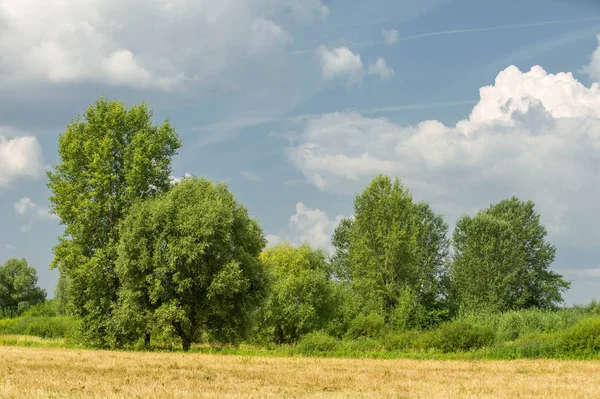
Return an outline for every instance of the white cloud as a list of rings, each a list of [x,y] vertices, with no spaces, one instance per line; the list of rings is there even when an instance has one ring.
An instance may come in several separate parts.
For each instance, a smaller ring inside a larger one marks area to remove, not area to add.
[[[271,247],[276,246],[283,242],[283,240],[280,236],[276,235],[268,234],[270,235],[266,235],[267,244],[267,248]]]
[[[388,66],[386,60],[380,57],[374,63],[370,64],[368,71],[368,75],[375,75],[379,76],[383,80],[387,80],[395,74],[394,69]]]
[[[193,176],[189,173],[185,173],[183,177],[179,177],[171,175],[170,178],[170,182],[172,186],[177,184],[184,180],[185,179],[192,177]]]
[[[390,45],[397,43],[399,39],[399,35],[398,31],[394,29],[388,30],[383,29],[382,32],[383,39],[385,44]]]
[[[354,54],[352,51],[345,47],[336,48],[331,50],[324,46],[320,46],[317,50],[317,55],[321,63],[322,75],[324,79],[329,80],[339,78],[347,78],[349,83],[354,83],[358,81],[362,78],[364,72],[360,54]]]
[[[10,244],[6,244],[5,243],[4,248],[7,250],[11,251],[17,248],[14,245]]]
[[[332,249],[331,244],[331,237],[336,227],[343,217],[339,215],[332,219],[323,211],[306,207],[303,203],[299,202],[296,206],[296,213],[290,216],[289,220],[288,231],[280,235],[268,235],[267,238],[270,247],[276,245],[284,241],[288,241],[296,245],[308,244],[314,248],[320,248],[326,250],[331,253]]]
[[[38,140],[34,137],[20,136],[8,139],[2,135],[0,130],[0,188],[8,186],[17,180],[25,178],[37,179],[41,176],[44,169],[42,150]]]
[[[52,0],[0,0],[0,19],[2,27],[0,38],[0,53],[12,55],[0,60],[0,71],[3,85],[19,86],[44,82],[63,84],[86,82],[123,86],[169,90],[189,81],[198,82],[206,85],[235,87],[234,78],[253,65],[264,65],[266,60],[273,57],[291,42],[291,34],[276,21],[285,20],[288,13],[296,23],[309,23],[326,18],[329,9],[318,0],[237,0],[218,2],[206,0],[150,0],[146,1],[126,0],[86,0],[74,1]]]
[[[598,46],[596,50],[592,53],[589,64],[581,68],[580,72],[585,74],[589,76],[593,81],[600,81],[600,34],[597,37],[598,42]]]
[[[27,197],[22,197],[18,202],[14,203],[14,208],[17,214],[22,217],[28,219],[27,224],[21,226],[21,231],[24,232],[29,231],[34,224],[39,221],[58,220],[59,218],[55,215],[49,213],[48,208],[41,206],[37,204]]]
[[[253,181],[259,181],[262,179],[257,174],[247,171],[243,170],[239,172],[240,176],[241,176],[248,180]]]
[[[311,182],[322,190],[343,193],[354,193],[362,188],[373,175],[380,172],[399,176],[418,197],[428,200],[440,211],[453,216],[471,211],[512,195],[534,200],[552,234],[579,246],[591,245],[600,234],[600,203],[596,200],[600,195],[600,85],[584,86],[569,73],[548,74],[538,65],[525,74],[512,66],[499,73],[494,85],[480,89],[480,100],[467,119],[460,121],[453,127],[434,120],[425,121],[413,126],[401,126],[382,118],[368,118],[356,112],[333,113],[305,119],[301,124],[298,144],[286,150],[289,161]]]

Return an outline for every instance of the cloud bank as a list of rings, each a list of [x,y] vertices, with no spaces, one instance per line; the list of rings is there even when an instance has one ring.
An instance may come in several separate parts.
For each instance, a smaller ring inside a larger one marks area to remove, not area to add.
[[[298,144],[286,149],[287,158],[309,181],[323,191],[350,194],[359,191],[375,173],[385,173],[401,177],[418,198],[429,200],[438,211],[454,216],[477,209],[512,195],[535,201],[551,233],[580,246],[592,245],[600,235],[600,205],[597,200],[600,194],[600,85],[594,83],[588,88],[576,80],[571,73],[550,74],[538,65],[526,73],[511,65],[498,75],[494,84],[480,89],[480,99],[467,119],[459,121],[455,126],[447,126],[437,120],[429,120],[410,126],[400,126],[384,118],[370,118],[355,112],[330,113],[303,120],[297,131]]]

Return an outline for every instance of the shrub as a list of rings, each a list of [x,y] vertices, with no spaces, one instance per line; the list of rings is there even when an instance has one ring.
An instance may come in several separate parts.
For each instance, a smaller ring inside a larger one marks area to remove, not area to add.
[[[392,332],[385,335],[381,340],[383,346],[386,350],[391,351],[409,351],[417,348],[417,342],[419,339],[419,337],[424,333],[413,330],[402,332]]]
[[[5,320],[0,320],[0,334],[15,335],[29,335],[44,338],[72,338],[76,334],[77,328],[77,322],[72,318],[61,316],[53,317],[31,316],[23,316],[18,318]]]
[[[561,348],[564,353],[580,356],[598,356],[600,353],[600,317],[596,316],[581,321],[561,334]]]
[[[384,332],[386,328],[385,320],[383,316],[376,312],[371,312],[367,314],[361,313],[352,320],[346,335],[350,338],[368,337],[372,338],[381,336]]]
[[[307,355],[334,351],[339,348],[340,341],[335,338],[330,336],[323,332],[320,331],[307,334],[302,336],[296,346],[296,350],[303,355]]]
[[[443,324],[436,330],[424,335],[422,341],[425,347],[438,349],[445,353],[468,351],[482,348],[491,345],[494,341],[494,332],[490,327],[475,326],[461,320],[455,321]]]
[[[54,300],[48,300],[38,304],[31,307],[23,313],[23,316],[50,317],[54,317],[59,315],[57,310],[57,306]]]

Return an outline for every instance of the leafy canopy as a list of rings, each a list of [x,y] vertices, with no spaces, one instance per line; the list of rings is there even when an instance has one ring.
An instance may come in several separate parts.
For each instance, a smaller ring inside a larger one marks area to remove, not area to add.
[[[202,178],[189,178],[176,185],[165,195],[136,204],[121,225],[116,273],[121,284],[118,291],[118,305],[115,318],[118,332],[129,340],[138,338],[147,333],[158,330],[170,330],[180,337],[184,351],[204,336],[217,341],[235,341],[246,333],[250,322],[249,317],[264,296],[267,275],[258,257],[267,243],[257,222],[249,217],[246,209],[238,203],[225,184],[217,184]]]
[[[37,304],[44,302],[46,297],[46,292],[37,286],[38,277],[35,268],[31,267],[25,259],[17,259],[13,258],[8,260],[4,265],[0,265],[0,316],[6,316],[11,317],[20,315],[29,308]]]
[[[123,103],[100,98],[97,102],[88,108],[83,118],[78,117],[69,124],[65,133],[59,135],[59,150],[60,162],[48,174],[52,212],[60,217],[65,230],[54,250],[53,267],[57,267],[63,276],[69,311],[83,320],[84,334],[89,343],[101,345],[106,341],[113,304],[116,300],[118,282],[115,272],[116,248],[119,238],[118,224],[127,214],[133,203],[138,200],[151,198],[170,189],[171,159],[181,145],[176,133],[168,120],[160,125],[153,124],[151,110],[143,103],[127,109]]]
[[[555,257],[556,248],[546,239],[547,233],[540,221],[540,216],[535,210],[534,203],[530,201],[524,202],[513,196],[479,212],[474,217],[464,216],[458,220],[453,238],[454,252],[452,272],[457,298],[461,307],[468,309],[479,309],[485,307],[495,311],[532,308],[552,308],[562,301],[562,293],[570,286],[561,276],[549,269]]]
[[[260,256],[269,273],[271,281],[269,296],[262,312],[262,323],[272,341],[279,343],[286,343],[295,342],[304,334],[324,328],[333,312],[333,283],[329,277],[329,267],[326,254],[321,250],[313,250],[307,244],[296,248],[288,243],[284,243],[266,250]]]
[[[445,296],[445,285],[447,271],[448,243],[446,236],[448,228],[441,215],[435,215],[427,203],[416,203],[409,192],[398,179],[393,180],[387,176],[379,175],[354,199],[355,220],[343,220],[333,235],[333,244],[336,248],[334,259],[334,273],[341,280],[349,281],[355,291],[362,299],[365,310],[380,312],[384,315],[386,322],[390,322],[401,328],[407,328],[414,324],[428,324],[445,313],[440,304]]]

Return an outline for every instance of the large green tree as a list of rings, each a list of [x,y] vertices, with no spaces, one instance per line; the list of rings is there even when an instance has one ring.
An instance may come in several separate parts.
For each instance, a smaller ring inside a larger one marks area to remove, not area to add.
[[[60,135],[58,149],[60,161],[48,175],[52,206],[51,211],[59,217],[66,230],[54,249],[53,267],[57,267],[64,279],[70,312],[83,320],[82,325],[84,336],[92,344],[103,345],[110,334],[109,328],[113,304],[116,300],[118,281],[115,271],[116,248],[119,238],[119,223],[127,214],[133,203],[141,199],[149,199],[170,189],[171,159],[181,144],[174,129],[168,121],[156,126],[152,120],[153,113],[144,102],[127,109],[123,103],[100,98],[97,102],[88,108],[83,118],[78,117],[69,124],[65,133]]]
[[[458,220],[453,237],[454,251],[452,269],[455,295],[459,306],[464,309],[475,310],[486,308],[496,311],[537,307],[542,308],[552,308],[562,301],[562,293],[569,287],[569,283],[558,274],[550,270],[557,249],[546,239],[547,233],[540,221],[540,217],[531,201],[524,202],[513,196],[478,212],[474,217],[464,216]]]
[[[333,244],[336,248],[334,259],[334,270],[339,279],[348,281],[364,303],[363,310],[382,313],[386,321],[402,328],[429,324],[444,316],[444,305],[449,245],[446,235],[448,228],[441,215],[436,215],[426,203],[414,202],[411,194],[398,179],[392,180],[389,176],[380,175],[375,177],[366,189],[354,198],[354,220],[342,221],[334,233]]]
[[[321,329],[326,326],[334,312],[333,282],[329,277],[329,267],[326,253],[321,250],[313,250],[307,244],[296,248],[288,243],[284,243],[268,249],[261,254],[261,258],[269,273],[271,282],[268,298],[261,312],[261,321],[269,338],[276,343],[289,343],[297,341],[301,335]]]
[[[15,317],[32,306],[45,301],[46,295],[45,291],[37,286],[38,277],[35,268],[29,266],[26,259],[17,259],[13,258],[8,260],[4,265],[0,265],[0,316]]]
[[[178,184],[166,194],[155,199],[138,203],[130,212],[121,225],[116,272],[120,282],[115,320],[119,337],[126,341],[138,339],[157,329],[172,331],[181,338],[183,349],[188,350],[192,343],[204,337],[220,341],[236,341],[247,332],[251,315],[264,296],[267,278],[259,256],[267,243],[257,222],[249,217],[246,209],[238,203],[225,184],[217,184],[202,178],[189,178]]]

